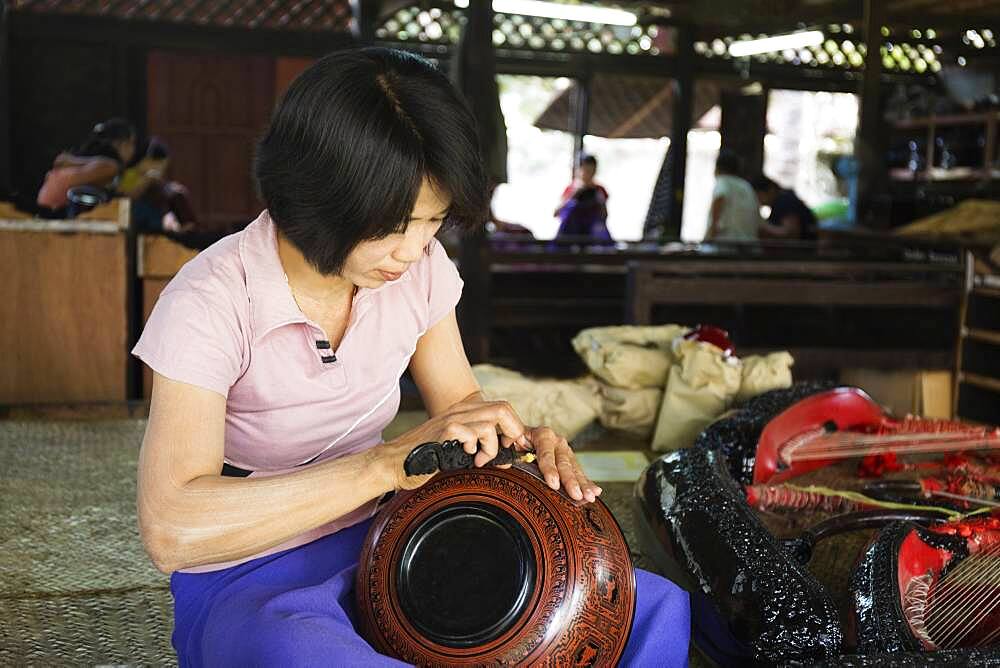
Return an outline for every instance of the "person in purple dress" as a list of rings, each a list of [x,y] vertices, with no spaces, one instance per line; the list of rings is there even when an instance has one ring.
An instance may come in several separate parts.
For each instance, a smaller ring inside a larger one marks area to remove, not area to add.
[[[561,221],[556,236],[556,240],[580,237],[589,237],[593,243],[610,243],[612,239],[606,225],[608,192],[606,188],[595,180],[598,162],[594,156],[585,154],[580,157],[574,180],[563,192],[555,214]]]
[[[474,119],[446,78],[426,60],[401,51],[375,48],[337,52],[316,62],[288,88],[258,146],[254,170],[267,209],[242,231],[224,238],[186,264],[161,295],[133,352],[154,370],[150,415],[138,465],[138,509],[141,538],[156,567],[170,574],[175,613],[173,643],[181,666],[402,665],[376,652],[356,631],[353,585],[363,539],[381,500],[394,491],[422,486],[431,476],[405,476],[402,461],[415,446],[428,441],[459,440],[481,467],[505,447],[534,451],[547,484],[582,502],[593,502],[602,490],[585,476],[565,439],[548,428],[525,425],[507,402],[485,401],[466,358],[454,311],[463,283],[435,235],[443,226],[480,227],[488,216],[487,185],[478,150]],[[683,665],[688,657],[688,594],[663,578],[637,570],[637,610],[623,665]],[[408,368],[420,391],[430,419],[388,442],[381,435],[400,405],[399,379]]]

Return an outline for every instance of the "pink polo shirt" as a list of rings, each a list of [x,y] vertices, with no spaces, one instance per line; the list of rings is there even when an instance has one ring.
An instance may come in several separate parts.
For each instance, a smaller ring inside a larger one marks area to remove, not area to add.
[[[242,231],[224,238],[187,263],[161,293],[133,353],[162,376],[211,390],[226,397],[225,461],[260,476],[285,472],[297,466],[361,452],[381,443],[381,432],[397,413],[400,398],[399,381],[422,335],[457,306],[463,283],[440,243],[432,239],[426,254],[398,279],[374,289],[358,288],[346,333],[335,352],[317,346],[327,335],[303,314],[295,302],[278,256],[275,227],[266,211]],[[375,511],[376,499],[347,515],[257,555],[237,561],[189,569],[196,572],[216,570],[305,543],[369,518]]]

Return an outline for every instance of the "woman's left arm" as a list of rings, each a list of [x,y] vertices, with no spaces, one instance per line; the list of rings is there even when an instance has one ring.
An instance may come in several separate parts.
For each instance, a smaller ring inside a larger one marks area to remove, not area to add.
[[[454,309],[449,314],[436,323],[419,339],[409,365],[409,369],[418,388],[429,415],[433,417],[445,411],[448,407],[467,399],[480,398],[480,387],[472,371],[465,353]]]
[[[419,339],[409,367],[411,373],[430,415],[434,417],[455,404],[484,402],[480,388],[466,357],[454,310],[433,326]],[[566,439],[547,427],[527,427],[520,438],[501,433],[501,444],[505,447],[514,446],[521,450],[533,450],[536,454],[539,467],[547,483],[554,489],[558,489],[561,483],[573,499],[592,501],[603,491],[586,477]]]

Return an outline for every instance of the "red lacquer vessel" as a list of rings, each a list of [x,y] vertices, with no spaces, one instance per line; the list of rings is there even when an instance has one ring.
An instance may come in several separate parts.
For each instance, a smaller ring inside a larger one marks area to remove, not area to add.
[[[418,665],[459,665],[510,664],[562,666],[615,666],[627,642],[635,609],[635,581],[629,550],[619,526],[603,502],[581,504],[546,486],[534,464],[518,464],[508,469],[484,468],[441,473],[417,490],[397,494],[375,519],[366,540],[358,570],[356,592],[361,631],[378,651]]]

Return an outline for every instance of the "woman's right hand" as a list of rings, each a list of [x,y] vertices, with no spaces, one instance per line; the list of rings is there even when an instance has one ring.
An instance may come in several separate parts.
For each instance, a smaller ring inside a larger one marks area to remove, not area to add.
[[[465,451],[474,455],[474,466],[481,467],[496,457],[500,447],[509,447],[516,444],[526,448],[530,446],[525,437],[527,429],[507,401],[484,401],[479,394],[475,393],[419,426],[388,442],[381,444],[374,451],[384,473],[386,482],[394,489],[414,489],[428,481],[434,475],[407,476],[403,468],[403,463],[413,448],[424,443],[456,440],[461,442]]]

